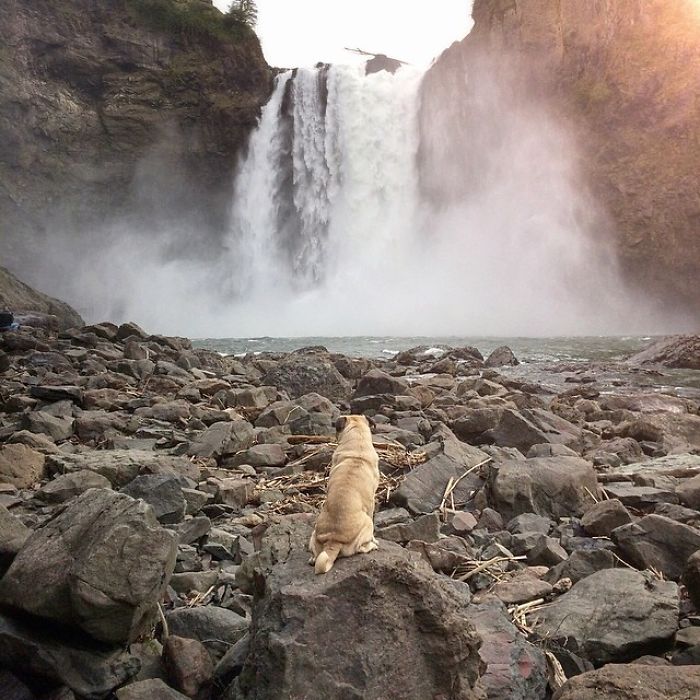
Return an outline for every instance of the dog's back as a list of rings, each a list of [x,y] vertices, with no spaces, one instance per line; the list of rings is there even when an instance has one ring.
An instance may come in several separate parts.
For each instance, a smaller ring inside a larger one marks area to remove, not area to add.
[[[370,551],[376,547],[373,534],[374,495],[379,482],[378,457],[373,445],[368,420],[363,416],[347,416],[339,420],[338,429],[339,435],[338,446],[333,455],[328,485],[328,495],[317,520],[310,542],[310,547],[315,557],[315,573],[327,573],[338,556],[349,556],[359,551]]]

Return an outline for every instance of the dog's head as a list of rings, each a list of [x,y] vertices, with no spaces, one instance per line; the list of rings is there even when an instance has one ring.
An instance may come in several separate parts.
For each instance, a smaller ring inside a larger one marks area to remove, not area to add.
[[[347,429],[354,425],[362,425],[371,429],[375,426],[373,419],[362,415],[349,415],[339,417],[335,424],[336,432],[338,437]]]

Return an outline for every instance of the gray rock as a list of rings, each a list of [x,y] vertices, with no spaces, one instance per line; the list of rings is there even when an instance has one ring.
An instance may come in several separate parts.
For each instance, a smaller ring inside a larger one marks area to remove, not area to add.
[[[441,522],[439,513],[433,513],[424,515],[410,522],[391,525],[378,529],[374,532],[376,536],[392,542],[407,542],[411,540],[418,540],[426,542],[434,542],[439,539]]]
[[[677,335],[663,338],[654,342],[650,346],[628,358],[627,362],[631,364],[659,364],[671,368],[700,369],[700,335]]]
[[[619,500],[625,507],[640,509],[646,509],[654,506],[658,503],[678,504],[678,496],[673,488],[658,488],[654,486],[642,486],[633,484],[626,482],[610,482],[605,485],[606,492],[615,499]]]
[[[358,397],[383,394],[392,395],[407,395],[409,386],[406,381],[397,377],[393,377],[386,373],[378,369],[370,369],[359,381],[353,397]]]
[[[247,464],[257,468],[274,467],[278,467],[283,466],[286,462],[286,454],[281,445],[275,444],[259,444],[251,447],[235,455],[231,461],[232,466],[238,466],[243,464]]]
[[[5,572],[16,555],[29,537],[32,532],[22,522],[8,511],[4,506],[0,505],[0,579]]]
[[[200,433],[188,446],[187,454],[191,456],[207,458],[221,456],[224,452],[231,439],[233,428],[233,422],[217,422],[213,424],[208,428]]]
[[[696,510],[700,510],[700,474],[694,477],[684,481],[678,486],[676,490],[680,503],[685,506]]]
[[[530,618],[539,637],[554,642],[596,664],[625,661],[646,653],[652,653],[672,639],[678,627],[678,589],[676,583],[656,580],[652,575],[626,569],[605,569],[580,580],[569,592],[556,599],[548,606],[538,611]]]
[[[115,692],[117,700],[189,700],[188,697],[168,686],[165,682],[160,679],[149,679],[126,685]]]
[[[190,544],[208,534],[211,529],[211,522],[209,518],[205,516],[199,516],[187,519],[177,525],[175,529],[177,533],[180,544]]]
[[[534,513],[523,513],[509,520],[505,528],[513,534],[538,533],[546,535],[552,530],[554,524],[549,518],[538,515]]]
[[[63,503],[92,488],[111,489],[110,481],[104,476],[88,470],[82,470],[72,473],[58,476],[39,489],[34,496],[38,499],[50,503]]]
[[[700,610],[700,551],[696,551],[693,555],[689,557],[683,575],[683,581],[688,591],[688,594],[697,610]]]
[[[528,552],[527,557],[528,564],[532,566],[554,566],[568,559],[568,554],[555,538],[544,536],[540,536],[534,547]]]
[[[208,651],[199,641],[192,639],[187,639],[171,635],[164,646],[163,659],[169,682],[189,698],[203,697],[210,688],[214,673],[214,666]]]
[[[121,492],[135,499],[142,499],[151,506],[156,517],[162,524],[175,524],[180,522],[184,519],[186,504],[185,499],[177,477],[165,474],[139,475],[120,490]]]
[[[92,489],[75,498],[65,510],[31,535],[0,582],[0,602],[69,627],[77,626],[99,640],[117,644],[132,640],[150,625],[155,608],[173,571],[177,548],[175,536],[160,527],[150,507],[125,495],[106,490]]]
[[[611,664],[597,670],[588,672],[572,678],[554,694],[553,700],[689,700],[700,696],[700,666],[667,667],[658,665],[622,664]]]
[[[20,622],[0,613],[0,663],[8,668],[21,669],[23,673],[30,674],[57,684],[64,684],[73,690],[77,696],[86,700],[102,700],[114,689],[138,673],[140,665],[139,660],[120,651],[96,651],[63,635],[59,635],[43,622]]]
[[[170,585],[174,591],[180,594],[187,594],[193,591],[204,592],[208,591],[210,587],[215,586],[219,578],[219,574],[218,570],[212,570],[208,571],[201,571],[174,573],[170,580]]]
[[[188,477],[198,481],[199,469],[186,458],[160,454],[150,451],[120,449],[95,451],[73,454],[53,454],[47,456],[47,467],[52,474],[70,473],[86,469],[105,476],[115,488],[119,488],[125,486],[140,474],[170,474]]]
[[[520,364],[513,352],[509,347],[504,345],[494,349],[485,361],[485,365],[492,368],[506,366],[516,366]]]
[[[564,578],[568,578],[574,583],[600,570],[613,568],[617,565],[617,561],[611,551],[603,549],[594,549],[590,550],[576,550],[572,552],[568,559],[552,567],[543,579],[553,584]]]
[[[229,648],[246,634],[249,624],[248,620],[234,612],[225,608],[213,606],[201,606],[189,608],[178,608],[165,613],[170,633],[177,636],[189,639],[195,639],[204,644],[214,660],[218,661]]]
[[[553,457],[522,460],[512,460],[501,463],[499,468],[493,470],[491,493],[494,507],[507,519],[523,513],[534,513],[557,520],[561,517],[580,516],[594,501],[593,497],[598,491],[596,475],[591,464],[579,458],[569,457]]]
[[[0,446],[0,481],[12,484],[18,488],[28,488],[44,477],[45,473],[45,456],[29,447],[22,444],[9,444]]]
[[[581,432],[580,428],[558,416],[542,409],[527,409],[520,412],[509,409],[504,409],[501,414],[500,420],[496,427],[484,434],[485,440],[498,446],[509,447],[515,447],[525,455],[533,445],[548,443],[562,444],[569,447],[575,447],[581,444]]]
[[[581,519],[581,524],[590,535],[601,537],[609,537],[611,532],[616,528],[632,522],[632,517],[622,503],[617,499],[611,499],[609,500],[603,500],[591,506],[583,515]]]
[[[482,675],[481,682],[486,692],[488,700],[540,700],[546,697],[548,677],[547,665],[542,650],[528,642],[512,623],[504,606],[495,601],[478,605],[472,605],[469,609],[469,618],[482,640],[479,655],[486,668]]]
[[[56,417],[44,411],[36,411],[25,415],[24,428],[30,432],[43,434],[48,436],[55,442],[59,442],[69,439],[73,434],[73,419]]]
[[[472,456],[468,462],[452,458],[446,454],[440,454],[411,470],[400,485],[391,495],[391,501],[400,506],[404,506],[414,513],[429,513],[437,509],[440,505],[450,478],[459,479],[469,467],[473,466],[486,459],[486,455],[476,448],[472,448]],[[476,471],[461,480],[453,492],[455,503],[466,502],[483,483]]]
[[[480,663],[477,652],[479,641],[458,589],[432,572],[428,566],[398,546],[383,543],[378,551],[339,560],[329,574],[315,576],[308,562],[308,551],[291,547],[287,559],[274,566],[264,578],[264,588],[254,607],[250,653],[241,674],[227,697],[241,700],[304,697],[310,700],[345,697],[372,700],[386,699],[419,700],[441,696],[461,700],[483,698],[482,690],[476,690]],[[309,671],[313,667],[314,682],[309,684]]]
[[[639,568],[655,568],[666,577],[676,581],[680,579],[689,557],[700,548],[700,531],[692,527],[678,523],[668,518],[657,515],[648,515],[632,523],[616,529],[610,534],[622,557]]]
[[[321,354],[302,353],[288,355],[274,367],[268,371],[262,380],[264,384],[271,385],[287,392],[291,398],[298,398],[306,394],[314,392],[335,402],[350,399],[351,385],[338,371],[328,357]]]

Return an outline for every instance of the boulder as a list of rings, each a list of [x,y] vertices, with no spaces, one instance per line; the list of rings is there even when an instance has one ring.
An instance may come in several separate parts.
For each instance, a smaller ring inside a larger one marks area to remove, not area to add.
[[[20,550],[30,535],[31,531],[17,518],[8,511],[4,506],[0,505],[0,579],[16,555]]]
[[[298,398],[306,394],[314,392],[335,402],[348,400],[351,393],[351,385],[339,372],[327,356],[323,354],[302,353],[300,354],[290,354],[268,371],[262,380],[264,384],[274,386],[281,390],[286,391],[291,398]]]
[[[609,537],[611,532],[616,528],[632,522],[632,517],[623,504],[617,499],[611,499],[609,500],[603,500],[591,506],[583,515],[581,519],[581,524],[591,536]]]
[[[568,421],[552,413],[542,409],[527,409],[520,412],[510,409],[504,409],[501,413],[497,426],[483,434],[482,440],[503,447],[515,447],[525,455],[533,445],[548,443],[562,444],[569,447],[575,447],[581,444],[581,429]]]
[[[52,474],[70,473],[82,470],[89,470],[105,476],[115,488],[123,487],[140,474],[169,474],[183,476],[198,480],[200,470],[186,458],[159,454],[155,452],[143,450],[116,449],[70,454],[57,453],[47,456],[47,467]]]
[[[680,503],[685,506],[696,510],[700,510],[700,474],[684,481],[678,486],[676,490]]]
[[[137,659],[119,650],[98,650],[53,629],[43,621],[15,620],[0,613],[0,666],[16,669],[53,684],[64,684],[74,691],[79,698],[87,700],[103,700],[115,688],[127,681],[138,673],[141,664]]]
[[[176,536],[159,526],[151,508],[144,503],[109,490],[92,489],[77,497],[57,516],[49,520],[29,537],[0,583],[0,602],[36,616],[52,620],[68,627],[78,627],[99,640],[119,644],[133,640],[148,628],[174,567],[177,549]]]
[[[509,347],[504,345],[493,350],[485,361],[486,367],[492,368],[506,366],[518,366],[520,363],[513,352]]]
[[[594,501],[594,496],[598,491],[596,475],[591,464],[583,459],[572,457],[553,457],[505,461],[492,471],[490,492],[494,507],[507,519],[523,513],[535,513],[555,520],[563,517],[580,516]]]
[[[668,644],[677,630],[679,606],[677,584],[658,580],[650,574],[626,569],[603,569],[579,581],[569,591],[529,618],[540,638],[558,644],[595,664],[626,661],[646,653],[654,653]]]
[[[120,490],[121,492],[135,499],[141,499],[150,505],[158,521],[164,524],[176,524],[183,520],[185,514],[186,502],[178,478],[172,475],[164,474],[139,475]]]
[[[45,456],[29,447],[22,444],[8,444],[0,446],[0,482],[10,483],[19,488],[28,488],[43,478],[45,474]]]
[[[686,565],[683,576],[683,581],[687,589],[690,598],[695,606],[696,610],[700,611],[700,550],[690,556]]]
[[[680,579],[689,557],[700,548],[700,531],[693,527],[682,524],[660,515],[648,515],[634,522],[616,529],[610,534],[621,556],[630,563],[640,568],[654,568],[666,577],[676,581]]]
[[[610,664],[602,668],[576,676],[563,685],[553,696],[553,700],[689,700],[700,697],[700,666],[675,666],[628,664]]]
[[[226,698],[265,700],[303,697],[312,700],[332,698],[362,698],[366,700],[421,700],[439,697],[467,700],[486,697],[477,686],[481,662],[478,655],[479,638],[470,620],[461,586],[435,574],[418,556],[383,541],[376,552],[340,559],[328,574],[316,576],[309,565],[306,547],[289,547],[287,557],[257,577],[259,593],[253,612],[250,652],[242,671]],[[300,539],[307,537],[311,529],[307,525]]]
[[[604,549],[584,549],[573,551],[569,558],[551,568],[543,578],[550,583],[554,584],[561,579],[568,578],[573,584],[600,570],[614,568],[618,563],[611,551]]]
[[[513,624],[504,605],[496,601],[469,606],[469,618],[482,640],[479,655],[486,668],[482,675],[481,683],[486,691],[488,700],[539,700],[546,697],[548,676],[547,665],[542,651],[537,647],[526,640]]]
[[[189,700],[188,696],[183,694],[168,686],[165,682],[160,679],[148,679],[129,684],[116,691],[115,695],[117,700]]]
[[[189,698],[203,697],[212,682],[214,671],[214,665],[208,652],[202,643],[197,640],[170,635],[164,645],[163,654],[163,660],[169,682],[176,688]]]
[[[645,349],[629,357],[627,362],[631,364],[660,364],[666,367],[684,369],[700,369],[700,334],[699,335],[671,336],[657,341]]]
[[[235,612],[226,608],[211,605],[207,606],[177,608],[166,613],[166,619],[170,633],[179,637],[196,640],[204,645],[214,660],[220,659],[228,649],[247,633],[249,624],[248,620]]]
[[[390,525],[376,530],[375,535],[380,538],[393,542],[403,543],[412,540],[419,540],[423,542],[434,542],[438,540],[440,536],[440,515],[437,513],[430,513],[408,522]]]
[[[60,442],[66,440],[72,436],[74,431],[72,418],[63,418],[52,415],[46,411],[36,411],[25,415],[24,426],[29,432],[43,434],[48,436],[55,442]]]
[[[371,369],[360,379],[355,390],[354,397],[358,397],[383,394],[392,395],[407,395],[409,386],[405,380],[392,376],[378,369]]]
[[[76,496],[92,488],[107,489],[111,488],[109,480],[105,477],[95,472],[87,470],[82,470],[58,476],[35,492],[36,498],[47,503],[62,503],[71,500]]]
[[[188,447],[187,454],[191,456],[204,458],[217,457],[222,455],[231,440],[233,431],[233,423],[229,421],[222,421],[214,423],[195,437]]]

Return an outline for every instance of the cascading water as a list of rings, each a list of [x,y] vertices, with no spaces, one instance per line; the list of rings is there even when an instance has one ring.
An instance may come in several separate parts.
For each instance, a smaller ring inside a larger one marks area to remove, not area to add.
[[[449,94],[421,96],[421,73],[405,66],[393,75],[384,71],[366,75],[362,66],[326,66],[281,74],[235,180],[231,233],[231,263],[238,293],[232,309],[241,333],[278,335],[425,334],[474,333],[506,335],[582,334],[642,330],[645,318],[632,319],[628,295],[617,281],[614,259],[592,240],[600,220],[588,199],[577,190],[572,142],[544,113],[510,107],[492,90],[476,94],[477,119],[465,119],[466,104],[458,98],[459,85],[446,86]]]

